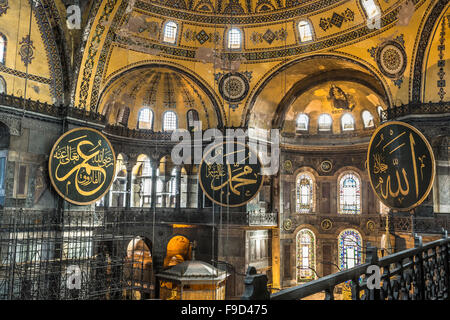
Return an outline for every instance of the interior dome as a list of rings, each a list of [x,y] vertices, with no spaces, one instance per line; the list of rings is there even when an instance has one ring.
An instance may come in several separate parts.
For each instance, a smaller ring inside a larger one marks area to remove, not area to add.
[[[201,121],[203,129],[220,126],[216,111],[210,98],[202,88],[185,74],[163,67],[147,67],[137,69],[120,76],[111,83],[104,93],[98,108],[99,112],[106,116],[109,124],[123,125],[131,129],[149,129],[155,131],[163,130],[161,119],[166,112],[173,111],[177,117],[177,127],[187,129],[188,125],[187,115],[189,110],[194,110],[198,116],[195,120]],[[140,111],[145,108],[149,108],[151,124],[144,127],[139,125],[139,119]]]

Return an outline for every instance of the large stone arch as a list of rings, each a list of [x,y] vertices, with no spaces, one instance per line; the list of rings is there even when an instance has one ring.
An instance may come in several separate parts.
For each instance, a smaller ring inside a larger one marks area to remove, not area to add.
[[[432,9],[423,27],[418,34],[421,34],[417,44],[415,58],[413,66],[413,72],[410,87],[411,102],[416,103],[421,103],[423,96],[423,77],[424,75],[423,70],[426,59],[426,52],[428,47],[429,47],[432,36],[436,31],[437,27],[437,21],[439,21],[441,16],[444,12],[446,7],[450,2],[450,0],[438,0]]]
[[[353,59],[339,55],[329,54],[322,54],[300,58],[283,65],[268,75],[254,91],[244,111],[242,121],[243,125],[252,125],[251,121],[251,117],[255,112],[256,106],[263,109],[266,114],[270,113],[267,119],[262,120],[273,128],[281,125],[284,113],[292,101],[293,101],[303,92],[314,85],[331,80],[342,81],[351,81],[359,83],[366,86],[380,96],[387,107],[392,105],[392,98],[389,89],[387,85],[378,74],[367,65]],[[285,95],[279,87],[280,80],[285,88]]]
[[[158,68],[170,70],[183,75],[197,85],[205,94],[211,102],[215,112],[218,124],[218,128],[223,128],[224,124],[226,121],[226,115],[220,102],[220,99],[216,95],[211,87],[207,83],[202,80],[200,76],[196,75],[182,67],[167,63],[159,63],[148,61],[150,62],[141,63],[115,73],[107,81],[101,92],[96,104],[96,111],[99,111],[99,108],[105,96],[116,81],[134,71],[147,69]]]

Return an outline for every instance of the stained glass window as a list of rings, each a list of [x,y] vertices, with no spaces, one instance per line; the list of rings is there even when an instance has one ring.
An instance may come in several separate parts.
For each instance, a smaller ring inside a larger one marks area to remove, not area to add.
[[[362,239],[360,234],[358,231],[351,229],[346,229],[340,233],[338,238],[339,254],[339,265],[342,270],[351,268],[360,264],[362,260]]]
[[[313,35],[311,26],[309,22],[304,20],[303,20],[299,22],[298,27],[300,39],[301,42],[305,42],[313,40]]]
[[[242,38],[241,31],[237,28],[231,28],[228,32],[228,49],[240,49],[242,40],[240,39]]]
[[[368,19],[372,19],[381,14],[380,9],[374,0],[361,0],[361,3],[363,7],[365,12]]]
[[[355,174],[351,173],[346,173],[348,174],[343,175],[339,183],[340,191],[339,189],[340,199],[340,212],[338,213],[345,214],[360,214],[360,180]]]
[[[347,113],[343,115],[341,119],[342,126],[342,130],[345,131],[349,131],[354,130],[354,120],[351,114]]]
[[[332,119],[330,115],[328,114],[323,114],[319,116],[318,123],[318,130],[321,131],[330,131],[332,126]]]
[[[172,21],[169,21],[165,24],[164,29],[164,36],[163,41],[169,43],[175,43],[176,41],[177,33],[177,29],[178,27],[176,23]]]
[[[175,112],[172,111],[168,111],[164,113],[163,120],[163,131],[171,131],[177,129],[177,116]]]
[[[296,189],[296,211],[300,213],[308,213],[313,211],[313,181],[309,174],[304,173],[297,176]]]
[[[362,112],[362,116],[364,127],[366,128],[370,128],[374,126],[374,119],[372,115],[369,111],[365,110]]]
[[[308,115],[305,114],[301,114],[297,117],[297,121],[296,126],[297,130],[302,131],[308,131],[309,119]]]
[[[297,281],[302,282],[306,280],[310,280],[314,279],[315,275],[314,271],[315,267],[315,238],[314,234],[311,230],[307,229],[301,229],[297,234],[296,240],[297,246]]]

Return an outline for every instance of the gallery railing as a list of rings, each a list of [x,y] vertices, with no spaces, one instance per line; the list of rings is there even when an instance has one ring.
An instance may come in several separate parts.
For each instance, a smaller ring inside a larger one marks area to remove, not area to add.
[[[100,208],[96,208],[96,213],[103,216],[109,221],[128,221],[148,223],[167,223],[202,224],[215,224],[220,223],[232,225],[251,226],[264,226],[273,227],[277,226],[278,221],[278,217],[277,213],[269,212],[246,212],[242,209],[234,208],[220,210],[220,208],[215,210],[213,215],[213,208],[205,208],[201,209],[193,208],[133,208],[127,209],[123,208],[111,207],[106,210]]]
[[[446,231],[450,229],[450,214],[435,214],[431,217],[417,217],[409,214],[405,215],[391,215],[389,216],[390,232],[411,233],[441,234],[443,227]],[[386,216],[376,213],[371,214],[353,215],[318,215],[310,214],[296,215],[295,220],[298,225],[305,224],[316,225],[320,225],[323,220],[330,220],[333,224],[338,223],[350,224],[364,228],[368,228],[372,222],[373,224],[373,230],[381,230],[384,232],[386,225]]]
[[[406,250],[378,259],[377,248],[368,245],[366,249],[366,258],[364,263],[353,268],[323,277],[305,284],[285,289],[271,295],[268,294],[267,285],[267,277],[262,274],[256,274],[255,268],[249,268],[245,281],[245,289],[243,299],[253,300],[260,299],[283,300],[297,300],[309,297],[323,292],[326,300],[334,300],[335,287],[347,285],[351,288],[351,300],[449,300],[450,266],[450,240],[446,230],[441,239],[423,245],[421,237],[415,237],[415,248]],[[377,265],[380,269],[380,288],[368,288],[368,279],[372,272],[368,270],[368,266]]]
[[[414,114],[439,114],[450,113],[450,102],[442,102],[434,103],[430,102],[428,103],[412,103],[391,108],[388,109],[382,112],[381,117],[382,121],[392,120],[404,116]]]
[[[23,111],[35,112],[52,116],[61,117],[70,117],[78,119],[85,121],[90,121],[98,123],[104,123],[106,119],[105,120],[105,116],[95,112],[87,111],[83,109],[65,106],[63,105],[57,105],[49,104],[45,102],[36,101],[2,93],[0,93],[0,105],[11,107]]]

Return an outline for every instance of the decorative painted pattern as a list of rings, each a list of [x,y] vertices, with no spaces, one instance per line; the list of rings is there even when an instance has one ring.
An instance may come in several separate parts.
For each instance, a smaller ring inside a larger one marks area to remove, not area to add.
[[[28,36],[23,37],[22,41],[19,42],[20,46],[19,53],[21,57],[22,62],[27,66],[31,63],[34,58],[34,51],[35,47],[33,46],[33,42],[30,38],[30,35],[26,35]]]
[[[104,25],[108,21],[116,3],[116,1],[112,0],[108,0],[105,5],[101,14],[98,22],[94,31],[93,36],[89,45],[87,58],[85,61],[82,81],[81,81],[79,97],[79,107],[86,109],[87,107],[87,100],[89,93],[89,84],[93,70],[96,56],[99,48],[101,39],[103,34],[106,29]]]
[[[438,75],[439,79],[437,82],[437,86],[439,90],[438,93],[441,102],[443,101],[446,94],[445,89],[444,89],[446,86],[445,73],[444,69],[446,61],[444,58],[445,48],[445,40],[446,32],[445,34],[446,22],[446,18],[449,19],[449,25],[450,23],[450,16],[442,18],[442,21],[439,41],[438,48],[439,53],[438,54],[439,58],[438,63],[438,69],[439,67]]]
[[[443,11],[446,6],[450,1],[450,0],[439,0],[433,8],[427,19],[423,28],[420,34],[420,39],[417,47],[416,60],[415,58],[413,73],[411,77],[412,78],[412,82],[410,86],[410,93],[412,102],[420,102],[422,81],[422,70],[425,54],[426,49],[432,32],[436,21]]]
[[[295,47],[254,52],[246,52],[242,54],[247,61],[257,61],[271,59],[278,59],[290,56],[295,56],[336,46],[359,39],[361,39],[379,31],[379,30],[370,29],[365,25],[359,28],[344,34],[340,34],[336,36],[319,41],[302,45]],[[147,41],[139,41],[128,37],[118,36],[114,39],[116,43],[128,46],[135,45],[134,48],[141,47],[143,52],[150,48],[161,50],[164,54],[194,59],[197,51],[170,46],[166,46],[158,43],[150,43]],[[397,17],[397,11],[394,10],[381,18],[381,26],[384,27],[396,21]],[[227,56],[229,60],[233,60],[242,53],[224,53],[224,56]]]
[[[106,67],[108,54],[110,50],[111,45],[115,37],[115,32],[119,26],[120,20],[124,13],[127,7],[127,1],[123,1],[120,5],[111,23],[111,26],[108,31],[106,36],[98,62],[93,84],[92,89],[90,104],[90,110],[97,111],[98,106],[97,104],[100,91],[100,87],[102,80],[102,74],[106,71]]]
[[[287,36],[287,32],[283,27],[279,30],[274,32],[270,29],[268,29],[263,33],[257,32],[253,32],[250,37],[250,39],[253,44],[263,43],[261,42],[265,41],[270,45],[273,41],[277,40],[278,41],[282,41],[286,40]]]
[[[391,78],[394,84],[395,85],[400,88],[403,82],[403,74],[406,68],[407,62],[407,57],[406,52],[404,46],[404,35],[402,34],[391,40],[384,41],[381,45],[367,49],[373,59],[374,58],[377,63],[378,67],[382,74],[389,78]]]
[[[236,24],[250,24],[281,21],[279,20],[288,19],[310,14],[311,12],[318,11],[327,7],[338,4],[342,0],[321,0],[305,4],[300,7],[298,7],[280,12],[276,12],[265,14],[251,15],[253,14],[246,15],[230,16],[227,12],[233,9],[239,11],[239,9],[234,5],[229,6],[229,2],[226,2],[226,7],[222,8],[223,5],[222,0],[218,0],[216,13],[220,13],[214,15],[206,14],[202,14],[194,12],[182,11],[175,9],[160,6],[160,5],[138,0],[135,4],[135,9],[137,9],[162,16],[169,17],[182,20],[195,21],[199,23],[219,24],[223,25]],[[242,9],[242,6],[238,6]]]
[[[320,19],[319,26],[325,31],[326,31],[334,26],[341,28],[342,24],[345,22],[349,22],[354,21],[354,13],[351,9],[347,8],[345,11],[340,14],[333,12],[332,16],[331,17],[323,18]]]
[[[0,0],[0,16],[3,16],[1,15],[6,14],[8,9],[9,9],[9,5],[8,0]]]
[[[50,85],[53,83],[52,79],[47,78],[23,72],[13,69],[7,67],[2,64],[0,64],[0,72],[8,73],[8,74],[16,76],[24,79],[29,78],[27,79],[31,80],[45,84]]]
[[[38,1],[35,5],[33,0],[29,0],[29,4],[34,7],[33,13],[37,22],[40,34],[43,41],[46,49],[47,59],[50,69],[51,79],[50,92],[53,97],[56,101],[61,101],[63,96],[63,78],[64,80],[60,56],[59,53],[54,36],[53,30],[47,18],[46,11],[45,7]]]
[[[195,41],[197,40],[201,45],[207,42],[211,43],[218,44],[220,43],[221,37],[219,33],[217,32],[209,32],[209,33],[202,29],[200,32],[192,31],[192,30],[188,28],[183,34],[184,39],[188,42]]]

